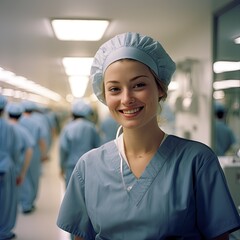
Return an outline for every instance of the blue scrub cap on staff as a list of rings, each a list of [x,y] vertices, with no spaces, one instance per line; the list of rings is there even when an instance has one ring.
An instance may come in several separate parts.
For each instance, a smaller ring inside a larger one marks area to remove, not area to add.
[[[223,104],[218,102],[215,102],[214,105],[214,109],[216,113],[219,112],[225,112],[226,110]]]
[[[89,116],[92,112],[92,108],[91,108],[90,104],[89,104],[83,100],[79,100],[77,101],[72,104],[72,113],[76,116],[81,116],[85,117]]]
[[[163,82],[165,85],[169,85],[172,76],[176,68],[175,64],[159,42],[155,40],[148,36],[137,33],[132,32],[128,32],[116,36],[111,39],[102,45],[97,52],[94,59],[91,69],[91,74],[92,84],[93,90],[98,99],[105,104],[105,100],[103,90],[103,83],[104,73],[108,66],[112,63],[118,60],[127,58],[136,60],[141,62],[151,68],[158,78],[158,80]]]
[[[7,104],[6,110],[9,114],[19,116],[17,115],[21,115],[23,112],[23,107],[18,103],[11,103]]]
[[[3,110],[5,107],[7,103],[7,100],[4,96],[0,94],[0,110]]]
[[[37,109],[37,105],[33,102],[28,100],[23,100],[22,102],[22,106],[25,111],[33,111]]]

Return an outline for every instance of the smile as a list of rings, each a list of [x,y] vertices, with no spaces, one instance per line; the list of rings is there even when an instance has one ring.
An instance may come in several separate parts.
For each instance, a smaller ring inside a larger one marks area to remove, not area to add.
[[[133,114],[140,111],[142,108],[138,107],[140,108],[137,108],[129,110],[123,110],[120,112],[123,112],[123,114]]]

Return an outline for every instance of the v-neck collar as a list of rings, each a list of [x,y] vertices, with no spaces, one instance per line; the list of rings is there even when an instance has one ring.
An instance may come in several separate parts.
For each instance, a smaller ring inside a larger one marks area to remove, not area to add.
[[[167,136],[165,140],[160,146],[155,154],[145,169],[140,178],[136,178],[136,177],[132,172],[125,161],[123,159],[122,164],[123,164],[122,169],[124,183],[125,184],[121,183],[126,186],[127,190],[123,188],[128,194],[131,199],[135,205],[138,205],[141,200],[145,194],[156,177],[163,168],[163,167],[166,162],[171,151],[169,151],[169,147],[173,147],[174,146],[169,146],[170,141],[171,143],[171,137],[173,136]],[[115,143],[116,151],[117,149],[116,154],[117,153],[113,159],[113,162],[118,173],[120,178],[121,178],[121,173],[120,169],[121,159],[116,145]]]

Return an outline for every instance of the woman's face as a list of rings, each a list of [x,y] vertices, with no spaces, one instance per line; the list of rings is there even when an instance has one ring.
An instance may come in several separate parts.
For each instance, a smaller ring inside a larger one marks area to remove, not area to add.
[[[121,60],[113,63],[106,69],[104,77],[104,87],[105,97],[106,103],[112,115],[119,124],[126,128],[136,128],[144,126],[153,122],[151,121],[157,121],[156,115],[157,115],[159,97],[163,96],[163,93],[156,83],[153,75],[147,66],[137,61],[129,60]]]

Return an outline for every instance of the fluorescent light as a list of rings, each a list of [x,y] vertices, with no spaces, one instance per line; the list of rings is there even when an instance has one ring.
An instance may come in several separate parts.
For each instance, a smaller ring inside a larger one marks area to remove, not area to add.
[[[213,87],[215,90],[219,90],[233,88],[240,88],[240,80],[223,80],[221,81],[216,81],[213,83]]]
[[[29,80],[24,77],[20,76],[16,76],[15,73],[8,71],[5,70],[1,68],[0,73],[0,82],[4,82],[6,83],[25,90],[39,95],[55,101],[57,102],[61,100],[61,96],[58,94],[34,82]]]
[[[218,61],[213,64],[213,69],[215,73],[219,73],[231,71],[235,71],[240,70],[240,62],[226,61]]]
[[[4,80],[9,78],[13,76],[15,76],[15,74],[13,72],[7,71],[3,69],[1,69],[0,72],[0,80],[3,79]]]
[[[51,21],[53,28],[53,29],[57,38],[60,40],[77,41],[97,41],[101,39],[106,29],[109,24],[109,21],[105,20],[89,20],[69,19],[55,19]]]
[[[240,37],[238,37],[234,39],[235,44],[240,44]]]
[[[170,92],[171,91],[174,91],[178,89],[179,87],[179,86],[178,82],[174,81],[171,81],[168,88]]]
[[[220,90],[218,91],[214,91],[213,94],[213,98],[215,99],[219,99],[217,100],[221,99],[224,99],[225,95],[224,91]]]
[[[84,96],[86,89],[88,85],[89,80],[89,76],[71,76],[67,79],[69,79],[70,89],[71,87],[72,95],[76,98],[80,98]]]
[[[90,71],[93,60],[93,58],[87,57],[67,57],[63,58],[62,62],[64,66],[66,74],[69,76],[82,75],[87,76],[85,75],[90,75]]]

